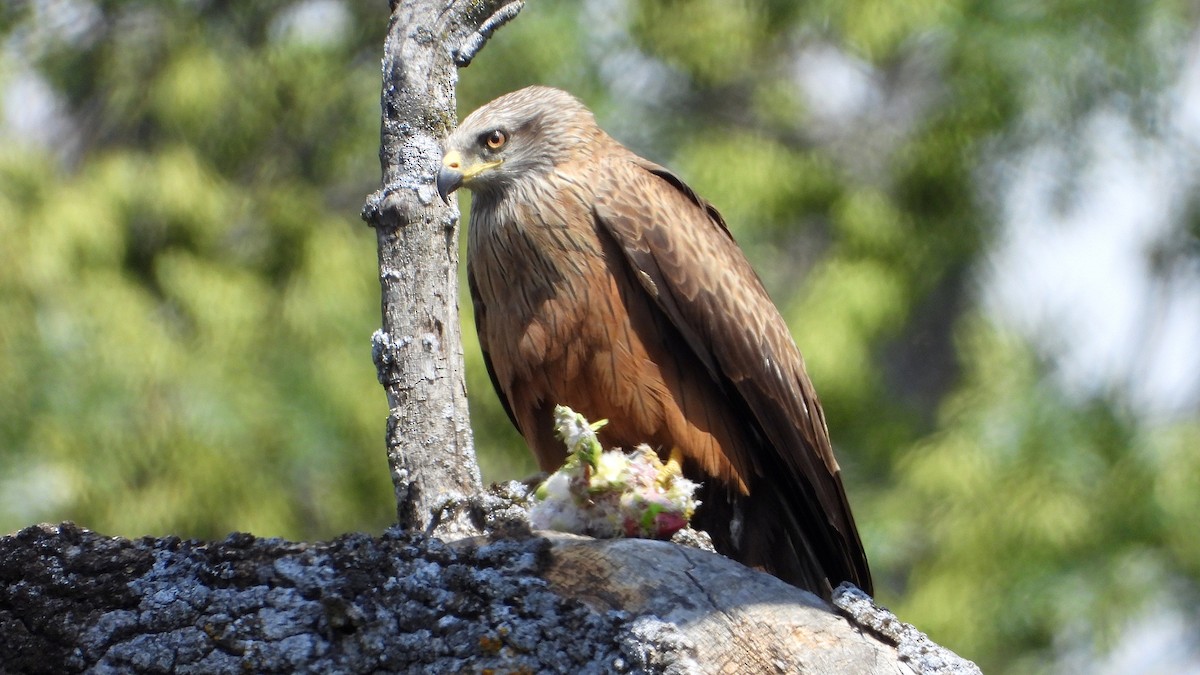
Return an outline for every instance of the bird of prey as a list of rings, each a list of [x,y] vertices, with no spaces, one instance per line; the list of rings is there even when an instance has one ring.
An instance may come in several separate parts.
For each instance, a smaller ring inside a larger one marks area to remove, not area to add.
[[[444,201],[460,186],[473,191],[468,244],[468,276],[480,343],[491,379],[507,412],[545,472],[560,468],[566,449],[554,436],[552,413],[557,404],[567,405],[590,419],[609,419],[599,434],[605,445],[631,448],[644,442],[680,463],[686,476],[703,484],[693,525],[709,533],[718,552],[828,598],[832,588],[845,579],[871,593],[870,573],[829,440],[822,409],[787,326],[716,209],[669,170],[634,154],[598,127],[592,113],[574,96],[553,88],[533,86],[499,97],[467,116],[448,139],[436,186]]]

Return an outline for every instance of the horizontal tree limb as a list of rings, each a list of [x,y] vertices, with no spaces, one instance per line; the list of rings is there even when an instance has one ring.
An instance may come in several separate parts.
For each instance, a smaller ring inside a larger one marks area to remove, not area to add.
[[[34,526],[0,539],[0,662],[5,672],[62,673],[426,672],[698,673],[717,672],[854,672],[859,673],[970,672],[935,668],[907,658],[874,631],[863,631],[813,595],[715,554],[662,541],[602,540],[509,528],[504,536],[472,538],[451,543],[394,528],[377,537],[356,533],[313,545],[234,534],[221,541],[108,537],[68,524]]]

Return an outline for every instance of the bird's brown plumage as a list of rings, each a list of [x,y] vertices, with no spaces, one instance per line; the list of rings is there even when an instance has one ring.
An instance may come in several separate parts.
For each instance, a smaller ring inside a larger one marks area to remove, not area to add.
[[[870,574],[829,441],[822,410],[786,325],[716,210],[670,171],[635,155],[598,128],[591,113],[568,93],[545,87],[530,87],[496,99],[468,116],[450,138],[437,186],[444,195],[463,184],[474,192],[469,235],[468,274],[480,342],[496,391],[544,470],[555,470],[565,458],[563,444],[554,438],[551,417],[555,404],[568,405],[591,419],[609,419],[600,436],[607,445],[631,447],[642,442],[682,457],[685,474],[704,483],[694,524],[711,535],[718,550],[749,565],[758,566],[794,584],[828,596],[830,587],[846,579],[871,592]]]

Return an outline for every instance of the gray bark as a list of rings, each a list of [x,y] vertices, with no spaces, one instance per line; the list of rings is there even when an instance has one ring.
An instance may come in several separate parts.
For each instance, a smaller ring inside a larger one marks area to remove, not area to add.
[[[454,90],[457,64],[467,64],[493,30],[516,14],[521,4],[490,0],[446,2],[442,0],[411,0],[393,5],[383,62],[381,153],[383,188],[368,198],[362,215],[377,232],[382,303],[382,328],[372,337],[374,361],[390,407],[385,440],[397,502],[398,523],[408,528],[427,529],[445,512],[441,531],[449,537],[479,533],[467,516],[468,509],[445,508],[478,497],[481,486],[469,425],[457,298],[458,207],[441,204],[432,182],[441,159],[441,145],[457,120]]]
[[[235,534],[219,542],[105,537],[70,524],[36,526],[0,539],[0,671],[8,673],[473,673],[486,672],[579,673],[978,673],[973,665],[950,654],[938,662],[903,654],[893,641],[879,639],[876,627],[857,625],[814,596],[714,553],[648,540],[599,540],[555,534],[544,537],[510,524],[504,537],[466,539],[450,544],[396,527],[377,538],[355,533],[322,543],[307,544]],[[872,604],[871,616],[911,629]]]

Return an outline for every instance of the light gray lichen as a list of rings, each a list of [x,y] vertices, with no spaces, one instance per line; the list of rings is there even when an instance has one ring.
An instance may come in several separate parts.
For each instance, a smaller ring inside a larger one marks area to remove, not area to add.
[[[66,524],[31,528],[0,540],[0,569],[22,578],[0,578],[0,629],[0,661],[13,672],[179,673],[408,672],[441,673],[475,672],[602,673],[686,673],[671,651],[682,648],[666,624],[620,612],[598,610],[555,594],[539,576],[550,544],[544,539],[531,536],[449,546],[438,540],[393,529],[378,537],[352,533],[325,543],[303,544],[236,534],[215,543],[172,538],[131,540],[106,537]],[[33,626],[33,631],[16,631],[14,626]]]

